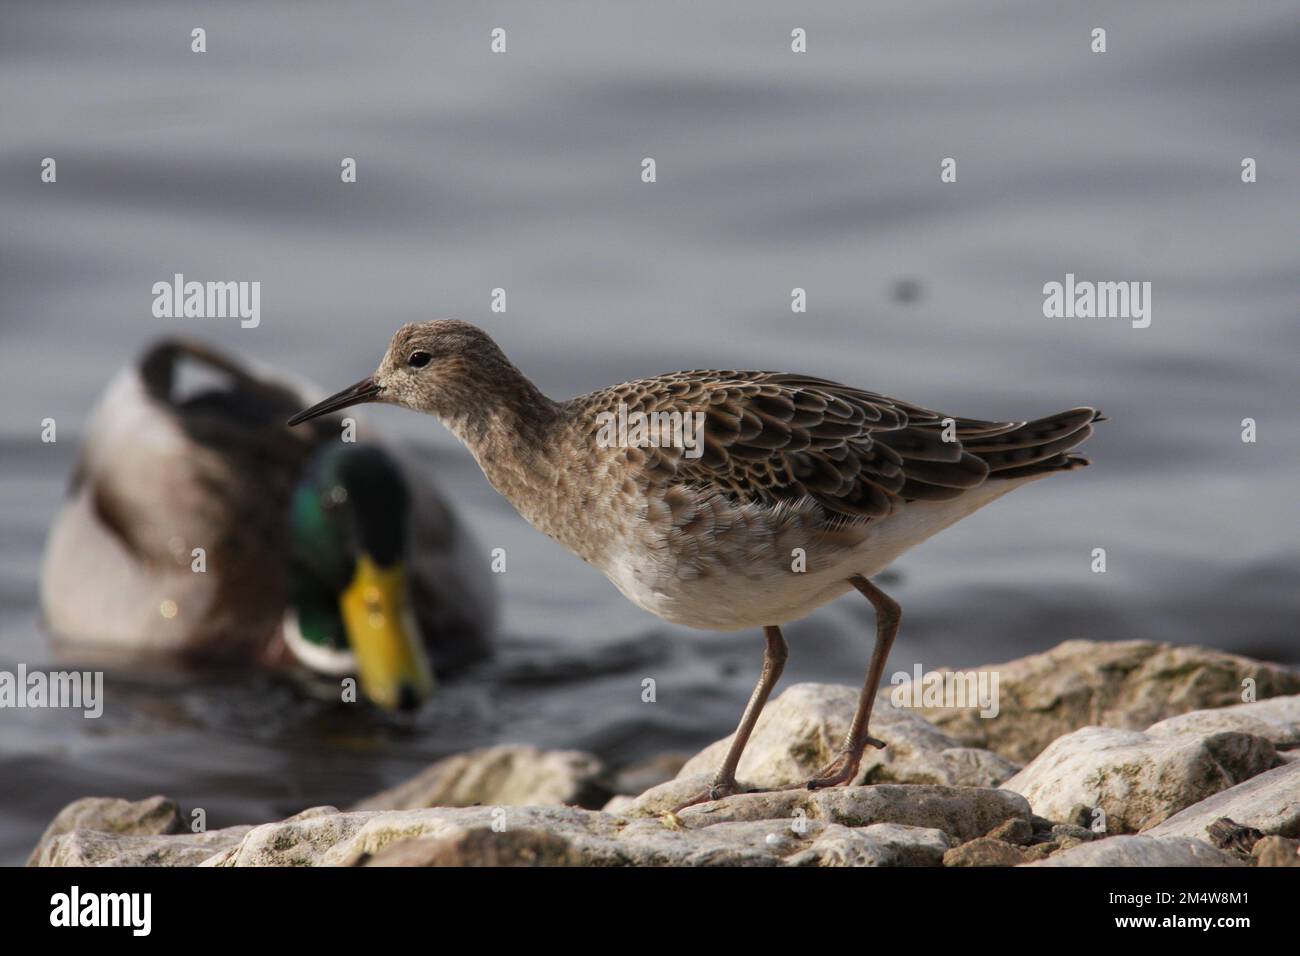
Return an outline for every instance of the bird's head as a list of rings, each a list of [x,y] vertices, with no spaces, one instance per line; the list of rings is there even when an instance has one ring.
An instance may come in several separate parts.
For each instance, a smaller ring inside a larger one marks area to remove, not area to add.
[[[394,334],[384,358],[373,375],[335,394],[290,419],[290,426],[360,403],[373,402],[392,404],[435,415],[445,420],[453,420],[490,401],[503,384],[519,375],[487,333],[468,323],[456,320],[443,319],[403,326]]]

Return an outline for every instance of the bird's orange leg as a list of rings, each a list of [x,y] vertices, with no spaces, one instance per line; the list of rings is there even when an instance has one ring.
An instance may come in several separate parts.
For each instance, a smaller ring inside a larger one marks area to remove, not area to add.
[[[780,677],[788,656],[788,647],[779,628],[775,626],[764,627],[766,642],[762,672],[745,710],[726,757],[708,789],[674,808],[674,812],[693,805],[723,798],[741,791],[736,779],[736,772],[741,756],[770,693]]]
[[[877,626],[877,635],[869,669],[851,727],[839,751],[830,763],[804,784],[807,789],[812,790],[851,783],[856,776],[866,745],[884,749],[886,744],[868,734],[869,719],[887,658],[901,622],[901,609],[895,601],[861,575],[856,575],[848,581],[871,602],[875,610]]]

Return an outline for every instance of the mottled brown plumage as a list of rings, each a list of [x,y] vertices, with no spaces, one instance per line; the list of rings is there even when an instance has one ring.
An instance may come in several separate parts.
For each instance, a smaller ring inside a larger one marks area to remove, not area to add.
[[[948,416],[875,393],[821,379],[774,372],[698,370],[668,374],[604,389],[566,402],[564,413],[571,419],[596,421],[598,413],[615,411],[621,405],[635,412],[705,413],[704,451],[700,459],[687,458],[680,447],[646,449],[644,460],[633,464],[650,482],[669,487],[678,482],[702,490],[714,489],[739,502],[773,506],[806,498],[816,502],[829,521],[883,519],[911,500],[950,500],[1011,468],[1021,478],[1029,467],[1049,471],[1087,462],[1063,453],[1089,437],[1096,410],[1079,408],[1035,422],[993,422]],[[947,423],[953,438],[943,439]]]

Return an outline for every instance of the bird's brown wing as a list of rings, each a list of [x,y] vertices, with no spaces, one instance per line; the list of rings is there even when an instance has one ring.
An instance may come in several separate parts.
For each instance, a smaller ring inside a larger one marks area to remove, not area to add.
[[[629,413],[703,413],[702,451],[693,458],[680,447],[629,449],[629,458],[652,480],[715,489],[739,501],[774,504],[811,498],[833,519],[861,520],[885,517],[906,500],[946,500],[982,483],[989,475],[991,465],[965,446],[985,442],[994,450],[999,440],[1025,425],[1021,422],[993,422],[948,416],[864,390],[813,377],[771,372],[701,370],[676,373],[623,384],[579,399],[580,412],[594,419],[600,411],[615,413],[621,403]]]

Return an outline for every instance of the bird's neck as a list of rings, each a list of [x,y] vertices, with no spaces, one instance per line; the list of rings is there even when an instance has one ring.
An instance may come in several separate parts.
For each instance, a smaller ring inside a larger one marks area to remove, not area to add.
[[[562,419],[562,406],[545,396],[521,373],[511,367],[500,372],[491,384],[474,390],[473,398],[459,403],[456,412],[440,415],[443,422],[472,453],[491,484],[532,521],[529,511],[540,494],[555,484],[557,463],[553,454],[553,436]]]

